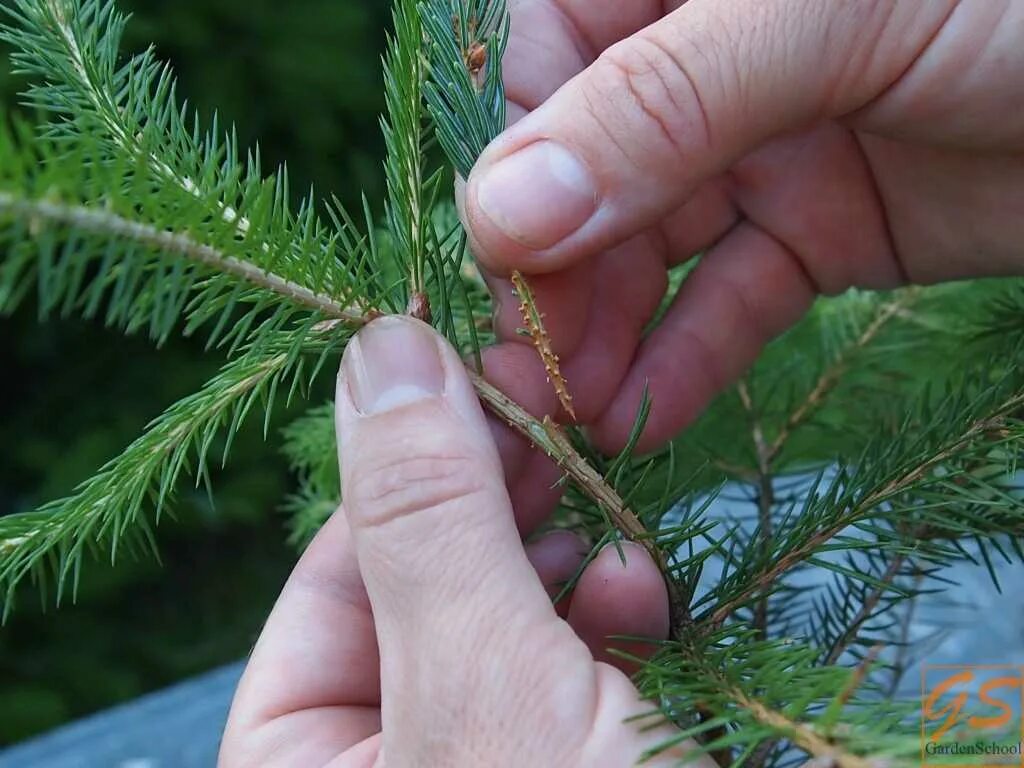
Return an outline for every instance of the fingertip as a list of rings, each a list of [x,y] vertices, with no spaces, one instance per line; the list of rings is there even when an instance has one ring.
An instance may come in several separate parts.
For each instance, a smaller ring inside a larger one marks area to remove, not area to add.
[[[527,556],[550,597],[555,598],[576,573],[588,553],[587,547],[579,536],[569,530],[558,530],[547,533],[526,545]],[[564,618],[568,613],[570,602],[568,594],[555,605],[556,611]]]
[[[458,207],[474,253],[482,264],[497,275],[507,275],[516,269],[531,274],[543,274],[561,270],[600,249],[574,246],[583,231],[588,230],[600,211],[599,186],[595,174],[568,144],[536,136],[529,126],[543,120],[540,115],[544,108],[534,112],[493,142],[483,153],[464,185],[456,190]]]
[[[568,618],[569,623],[589,647],[597,660],[612,664],[627,672],[633,671],[637,666],[613,651],[644,658],[649,656],[657,649],[654,642],[609,639],[615,636],[646,638],[656,641],[667,639],[669,631],[669,602],[664,578],[656,565],[643,547],[630,541],[607,545],[586,568],[575,588]]]

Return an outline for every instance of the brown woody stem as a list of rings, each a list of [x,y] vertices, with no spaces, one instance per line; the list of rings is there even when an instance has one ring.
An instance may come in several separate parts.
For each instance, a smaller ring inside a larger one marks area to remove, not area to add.
[[[625,505],[621,497],[605,480],[575,449],[563,431],[549,417],[539,422],[522,407],[475,372],[469,374],[478,395],[491,411],[548,455],[572,479],[579,489],[599,506],[625,538],[642,546],[649,554],[662,572],[669,594],[673,628],[677,632],[690,622],[689,606],[677,583],[671,577],[666,556],[656,543],[655,539],[632,510]]]

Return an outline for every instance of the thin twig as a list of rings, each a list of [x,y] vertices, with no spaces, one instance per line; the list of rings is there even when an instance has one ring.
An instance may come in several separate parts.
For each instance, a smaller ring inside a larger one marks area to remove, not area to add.
[[[909,601],[900,622],[899,638],[896,648],[896,655],[891,665],[892,677],[885,696],[890,698],[895,697],[908,664],[907,658],[910,650],[910,633],[918,603],[916,594]],[[924,578],[923,573],[918,568],[914,575],[914,582],[915,588]]]
[[[863,601],[858,611],[844,632],[837,638],[822,664],[829,666],[836,663],[852,642],[857,639],[859,631],[863,624],[869,620],[883,597],[901,570],[907,558],[902,554],[897,554],[892,559],[885,571],[879,579],[879,583],[874,589]]]
[[[648,552],[663,574],[669,594],[674,627],[681,628],[690,622],[689,607],[678,585],[670,574],[666,557],[648,530],[633,511],[625,505],[621,497],[589,463],[578,453],[564,433],[551,419],[537,420],[521,406],[473,371],[469,370],[469,375],[478,395],[491,411],[542,450],[574,481],[578,488],[603,510],[616,528],[629,540],[639,544]]]
[[[751,421],[751,432],[757,460],[757,470],[758,540],[756,545],[760,548],[762,557],[767,559],[773,530],[772,512],[775,503],[772,470],[772,458],[770,446],[766,442],[763,429],[745,380],[740,380],[736,386],[741,402]],[[759,637],[763,638],[767,636],[767,628],[769,603],[767,593],[756,602],[752,624]]]
[[[572,421],[576,422],[576,415],[567,382],[561,370],[559,357],[554,351],[550,337],[544,325],[544,315],[537,305],[536,300],[526,279],[520,271],[514,271],[511,276],[511,282],[520,301],[520,309],[525,327],[544,366],[548,380],[555,392],[557,399]]]
[[[836,699],[840,708],[844,707],[861,687],[879,656],[885,647],[884,643],[875,643],[854,670],[850,678],[839,693]]]
[[[894,300],[881,305],[872,320],[857,339],[842,349],[818,379],[815,385],[802,403],[793,410],[767,450],[767,459],[770,464],[777,457],[794,431],[817,411],[845,373],[850,357],[858,351],[871,344],[888,322],[895,317],[902,316],[906,309],[919,295],[919,291],[913,288],[904,290],[900,296]]]
[[[813,757],[828,760],[828,764],[842,768],[875,768],[875,763],[862,757],[845,752],[837,745],[832,743],[809,725],[792,720],[782,713],[770,708],[761,702],[749,697],[743,692],[734,688],[727,688],[726,692],[737,704],[747,710],[758,722],[784,733],[792,743]]]

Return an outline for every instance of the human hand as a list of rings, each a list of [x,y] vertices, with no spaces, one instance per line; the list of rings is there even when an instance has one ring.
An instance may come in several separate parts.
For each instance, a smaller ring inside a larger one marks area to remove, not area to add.
[[[536,354],[514,333],[521,320],[505,276],[515,268],[527,273],[562,361],[579,419],[599,447],[612,452],[624,445],[647,382],[654,405],[638,449],[649,450],[675,435],[751,364],[767,341],[800,319],[818,294],[1020,272],[1024,258],[1024,3],[988,0],[909,2],[870,0],[699,0],[668,2],[603,0],[511,0],[512,36],[504,66],[513,126],[486,151],[459,194],[462,216],[498,302],[496,325],[502,343],[485,353],[485,375],[539,415],[559,407]],[[666,292],[666,269],[704,252],[661,324],[645,338],[642,332]],[[505,449],[511,476],[528,457],[527,445]],[[514,497],[540,494],[512,485]],[[532,504],[538,518],[545,500]]]
[[[665,638],[669,611],[662,577],[642,547],[624,543],[625,568],[614,548],[603,550],[585,570],[569,601],[553,608],[550,595],[582,565],[580,542],[567,532],[553,533],[524,548],[516,527],[497,452],[471,384],[455,351],[423,324],[411,319],[381,318],[367,326],[346,349],[337,394],[338,433],[345,502],[305,552],[287,584],[255,648],[233,704],[219,760],[222,768],[288,766],[346,768],[377,766],[559,766],[631,766],[648,749],[674,734],[667,724],[643,731],[625,719],[651,711],[623,672],[623,663],[607,652],[609,634]],[[646,765],[675,765],[687,745],[682,744]],[[641,656],[651,646],[621,642],[618,646]]]

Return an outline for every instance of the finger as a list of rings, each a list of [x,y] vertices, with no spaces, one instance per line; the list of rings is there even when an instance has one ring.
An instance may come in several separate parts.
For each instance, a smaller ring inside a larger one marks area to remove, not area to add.
[[[743,373],[768,341],[796,322],[806,312],[818,292],[796,256],[780,242],[749,222],[739,225],[705,256],[682,286],[665,318],[643,343],[631,370],[608,409],[591,428],[591,437],[601,449],[613,452],[627,441],[645,385],[651,399],[651,411],[636,450],[649,451],[675,435],[698,415],[714,396]]]
[[[279,749],[284,743],[290,765],[319,765],[379,730],[379,686],[377,646],[369,602],[358,570],[352,538],[343,513],[333,515],[306,550],[286,584],[268,620],[249,661],[233,702],[222,749],[225,765],[233,765],[243,749],[250,758]]]
[[[659,239],[653,233],[636,237],[598,256],[594,261],[595,285],[591,311],[588,316],[586,333],[580,345],[565,359],[562,369],[567,379],[579,421],[584,424],[590,423],[604,412],[628,371],[645,327],[664,298],[668,283],[664,254],[659,246],[651,241]]]
[[[593,276],[592,270],[581,264],[576,267],[549,274],[531,276],[528,285],[551,342],[553,351],[560,356],[571,353],[579,344],[586,330],[586,322],[591,301]],[[516,292],[510,281],[487,275],[487,281],[495,304],[494,329],[498,340],[532,345],[532,339],[521,332],[525,327],[523,300]]]
[[[515,400],[529,413],[538,419],[555,412],[558,403],[555,392],[547,381],[542,360],[532,346],[515,343],[504,343],[482,350],[484,376],[487,381]],[[529,442],[505,424],[491,419],[493,424],[492,435],[496,441],[507,475],[510,480],[518,477],[532,452]]]
[[[574,589],[568,615],[568,622],[591,650],[596,660],[612,664],[628,674],[636,670],[636,664],[615,653],[616,651],[642,658],[651,656],[658,646],[653,642],[620,640],[617,636],[644,638],[659,641],[667,638],[669,630],[669,604],[664,578],[646,551],[640,546],[630,542],[606,545],[584,571]]]
[[[594,64],[491,144],[468,179],[464,211],[477,257],[497,273],[517,268],[533,272],[549,272],[599,252],[647,228],[680,205],[700,183],[719,174],[767,139],[826,118],[859,110],[900,78],[946,20],[954,0],[931,3],[850,3],[839,0],[783,0],[756,3],[745,0],[691,0],[675,11],[605,51]]]
[[[687,280],[664,320],[643,344],[628,375],[593,433],[604,448],[620,447],[631,427],[646,383],[654,403],[642,445],[647,450],[685,427],[722,387],[727,386],[749,366],[765,343],[804,314],[815,293],[834,294],[852,287],[889,289],[905,282],[858,143],[844,130],[831,126],[773,141],[733,167],[733,198],[748,218],[711,248]]]
[[[568,80],[580,72],[595,59],[601,50],[655,21],[662,14],[662,4],[654,0],[634,0],[627,4],[614,0],[519,0],[510,4],[510,37],[507,51],[503,60],[503,73],[507,96],[516,105],[528,110],[536,108]]]
[[[353,533],[362,574],[373,609],[380,649],[385,735],[389,721],[414,734],[430,724],[419,707],[442,708],[464,705],[465,690],[480,689],[479,681],[460,679],[467,662],[487,646],[490,665],[518,655],[523,634],[558,621],[550,600],[524,552],[514,520],[499,458],[475,393],[456,352],[427,326],[411,319],[389,317],[378,319],[362,330],[346,349],[337,394],[338,428],[345,506]],[[480,711],[499,711],[503,705],[499,689],[478,690]],[[495,637],[494,626],[503,627],[499,637]]]
[[[528,445],[529,452],[519,475],[509,482],[509,493],[517,523],[521,536],[528,536],[549,520],[556,509],[564,493],[563,477],[565,473],[548,456],[538,449]]]
[[[526,552],[542,583],[552,599],[558,596],[576,573],[588,554],[588,549],[582,540],[574,533],[564,530],[558,530],[545,535],[527,545]],[[569,595],[555,604],[556,611],[564,618],[569,610]]]

